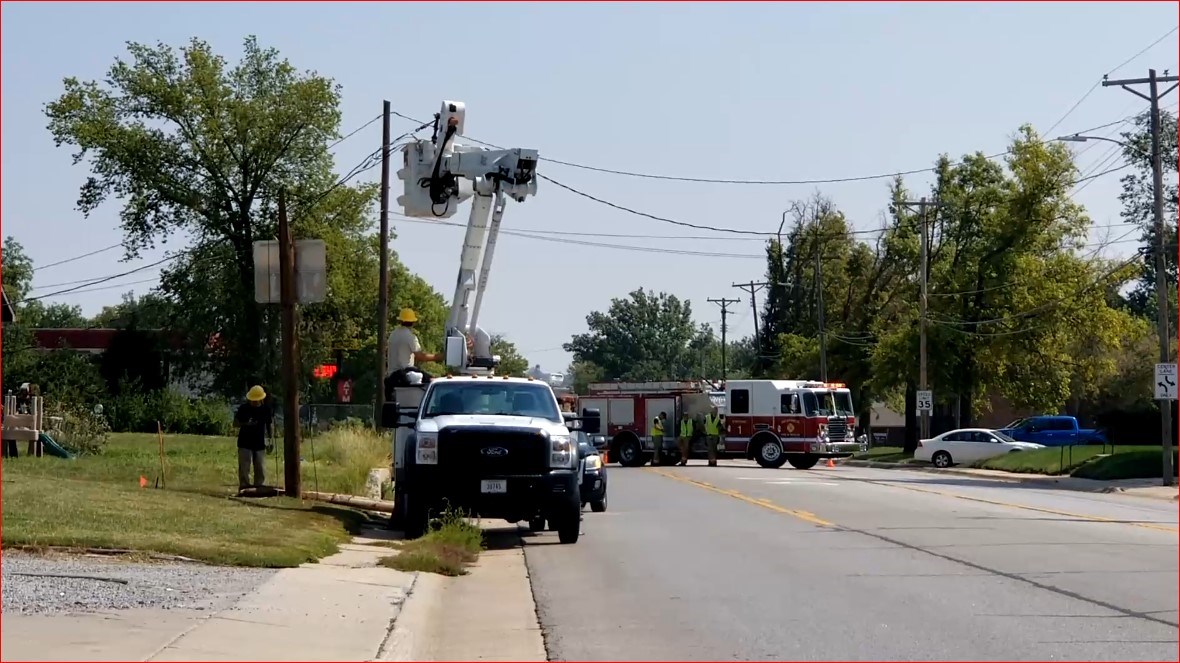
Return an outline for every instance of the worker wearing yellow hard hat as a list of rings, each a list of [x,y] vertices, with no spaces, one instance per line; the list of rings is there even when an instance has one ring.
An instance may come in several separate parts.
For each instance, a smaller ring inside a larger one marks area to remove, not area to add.
[[[424,352],[413,327],[418,321],[418,316],[411,308],[402,308],[396,318],[400,325],[392,331],[388,337],[386,369],[389,377],[400,374],[404,374],[407,369],[421,370],[416,368],[418,362],[440,361],[444,358],[440,354]],[[424,379],[432,377],[422,371]]]
[[[261,385],[253,385],[246,394],[246,402],[239,407],[234,417],[234,422],[238,429],[237,439],[239,492],[252,488],[258,489],[264,486],[265,476],[264,464],[267,441],[273,431],[273,411],[267,400],[267,393]],[[251,469],[253,469],[253,481],[251,482]]]

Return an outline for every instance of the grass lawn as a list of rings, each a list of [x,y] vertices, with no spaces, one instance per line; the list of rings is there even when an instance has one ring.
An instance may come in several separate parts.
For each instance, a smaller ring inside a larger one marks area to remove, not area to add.
[[[1162,447],[1144,447],[1116,453],[1107,457],[1097,459],[1074,470],[1072,476],[1083,478],[1101,480],[1162,478]],[[1174,454],[1172,464],[1173,470],[1177,470],[1177,460]]]
[[[1070,474],[1092,461],[1103,462],[1094,458],[1103,454],[1104,450],[1102,446],[1078,445],[1071,447],[1057,447],[1005,454],[974,464],[977,468],[1010,472],[1052,475],[1063,475]],[[1159,447],[1139,446],[1115,447],[1114,457],[1142,452],[1149,452],[1154,448],[1155,458],[1160,458],[1161,452]],[[1111,479],[1133,477],[1111,476]],[[1108,446],[1105,450],[1109,454],[1112,448]],[[1160,476],[1158,467],[1156,476]]]
[[[82,547],[127,549],[181,555],[213,563],[270,567],[293,566],[331,554],[358,529],[366,516],[350,509],[285,498],[245,499],[236,497],[236,445],[231,437],[165,436],[166,470],[163,475],[164,490],[153,487],[160,472],[157,438],[153,435],[115,434],[103,454],[66,460],[49,457],[5,459],[3,463],[3,545],[8,546]],[[388,465],[388,440],[365,432],[340,430],[314,438],[317,464],[312,465],[310,440],[304,439],[303,488],[332,492],[361,493],[370,468]],[[274,457],[267,457],[267,483],[281,482],[282,458],[275,477]],[[141,475],[149,481],[147,489],[138,486]]]
[[[901,447],[893,447],[884,446],[880,447],[872,447],[866,453],[854,455],[852,458],[858,460],[864,460],[878,462],[886,462],[899,463],[908,461],[912,459],[913,454],[904,452]]]

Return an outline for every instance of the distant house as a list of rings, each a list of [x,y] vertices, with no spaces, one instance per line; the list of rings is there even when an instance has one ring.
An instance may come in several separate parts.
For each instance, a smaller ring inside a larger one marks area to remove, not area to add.
[[[873,435],[872,446],[904,446],[905,430],[905,416],[892,410],[882,402],[872,404],[868,425]]]
[[[0,319],[3,323],[14,322],[15,320],[15,312],[6,294],[0,288],[0,296],[2,296],[2,317]]]
[[[113,341],[121,330],[108,328],[42,328],[32,330],[35,346],[39,351],[46,352],[66,350],[94,355],[101,355],[111,347]],[[207,379],[183,380],[169,379],[172,386],[183,395],[198,396],[207,386]],[[180,335],[156,329],[138,331],[163,339],[166,347],[176,351],[182,348],[184,340]],[[166,361],[165,369],[172,373]]]

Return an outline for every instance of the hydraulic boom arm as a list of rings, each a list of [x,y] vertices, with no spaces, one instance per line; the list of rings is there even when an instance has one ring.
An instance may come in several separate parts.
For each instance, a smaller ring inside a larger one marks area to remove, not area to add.
[[[519,202],[536,193],[537,151],[521,148],[498,150],[464,143],[465,106],[462,102],[443,101],[441,112],[436,115],[435,134],[431,140],[415,140],[404,147],[404,166],[397,175],[403,180],[405,193],[396,200],[407,216],[432,219],[450,218],[463,200],[474,197],[462,248],[457,281],[446,326],[445,352],[447,365],[469,373],[491,373],[500,359],[491,355],[491,336],[477,324],[507,197]]]

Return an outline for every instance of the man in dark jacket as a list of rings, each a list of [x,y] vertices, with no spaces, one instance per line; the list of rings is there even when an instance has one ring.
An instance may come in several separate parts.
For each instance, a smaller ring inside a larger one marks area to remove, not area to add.
[[[251,487],[258,488],[263,487],[265,479],[264,465],[266,444],[273,427],[273,410],[267,402],[265,389],[257,385],[250,389],[247,395],[247,401],[238,408],[234,419],[237,430],[239,492]],[[253,485],[250,481],[251,466],[253,466]]]

